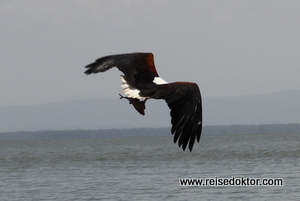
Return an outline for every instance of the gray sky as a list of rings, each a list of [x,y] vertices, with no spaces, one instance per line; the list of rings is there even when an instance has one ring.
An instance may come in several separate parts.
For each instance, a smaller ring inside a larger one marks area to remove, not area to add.
[[[68,0],[28,0],[24,1],[6,0],[0,0],[1,49],[0,72],[0,106],[37,104],[76,99],[111,98],[118,98],[121,83],[117,69],[113,69],[102,74],[87,76],[83,74],[85,65],[93,62],[96,58],[111,54],[133,52],[153,52],[155,56],[155,62],[159,75],[167,81],[192,81],[198,83],[204,97],[248,95],[300,89],[300,55],[300,0],[274,0],[270,1],[258,0],[218,0],[196,1],[152,0],[84,0],[80,1]]]

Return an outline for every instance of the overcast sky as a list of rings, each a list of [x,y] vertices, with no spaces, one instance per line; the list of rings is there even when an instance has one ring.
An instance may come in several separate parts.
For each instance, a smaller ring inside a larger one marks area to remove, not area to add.
[[[248,95],[300,89],[300,0],[274,0],[270,1],[258,0],[209,0],[205,1],[197,0],[180,1],[168,0],[48,0],[28,0],[24,1],[6,0],[0,0],[0,26],[1,30],[0,69],[0,106],[40,104],[59,101],[78,99],[111,98],[118,98],[118,93],[121,92],[119,75],[121,74],[116,68],[101,74],[86,76],[84,72],[84,66],[92,62],[99,57],[111,54],[135,52],[153,52],[155,56],[155,62],[157,70],[161,77],[169,82],[176,81],[191,81],[199,84],[203,97]]]

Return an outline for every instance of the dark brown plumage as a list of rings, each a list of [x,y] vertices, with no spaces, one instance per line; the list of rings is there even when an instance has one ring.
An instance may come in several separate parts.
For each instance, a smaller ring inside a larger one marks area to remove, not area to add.
[[[122,76],[124,92],[125,96],[120,95],[120,98],[126,98],[140,114],[144,115],[145,105],[146,100],[153,98],[154,99],[164,99],[170,108],[171,122],[172,125],[171,132],[174,136],[174,143],[178,142],[178,144],[184,151],[189,144],[189,150],[192,151],[195,140],[200,141],[202,126],[202,107],[200,90],[196,83],[186,82],[181,82],[167,83],[159,77],[154,64],[154,58],[152,53],[133,53],[129,54],[123,54],[107,56],[98,59],[94,62],[86,66],[87,70],[84,72],[88,75],[93,73],[104,72],[113,67],[116,67],[125,74]]]

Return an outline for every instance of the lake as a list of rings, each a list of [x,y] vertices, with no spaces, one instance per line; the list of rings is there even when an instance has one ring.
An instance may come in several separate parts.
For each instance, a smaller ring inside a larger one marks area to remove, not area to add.
[[[201,137],[200,143],[195,144],[193,152],[183,151],[173,141],[173,136],[165,137],[115,138],[47,140],[0,141],[0,188],[1,200],[58,200],[62,201],[69,200],[186,200],[299,200],[300,178],[300,134],[245,134],[241,135],[205,135]],[[206,185],[184,186],[180,185],[179,179],[189,178],[200,179],[214,178],[223,179],[238,178],[272,179],[281,178],[284,184],[275,186],[255,185]]]

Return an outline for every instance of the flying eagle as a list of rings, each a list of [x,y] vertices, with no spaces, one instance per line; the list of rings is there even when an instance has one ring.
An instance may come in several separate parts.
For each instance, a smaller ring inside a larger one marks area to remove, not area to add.
[[[177,82],[169,83],[160,78],[156,70],[154,63],[154,57],[152,53],[130,53],[128,54],[122,54],[106,56],[98,59],[94,62],[86,66],[87,70],[84,73],[88,75],[94,73],[104,72],[113,67],[116,67],[125,74],[121,76],[122,85],[124,96],[120,95],[120,99],[124,98],[128,100],[140,114],[145,115],[145,102],[149,99],[164,99],[171,111],[170,114],[172,127],[171,132],[174,136],[174,143],[178,142],[178,146],[185,150],[188,144],[191,152],[196,138],[199,143],[202,127],[202,107],[200,90],[196,83],[188,82]]]

